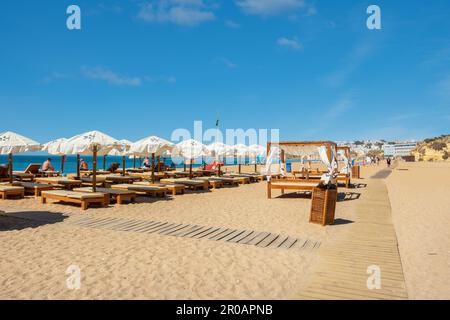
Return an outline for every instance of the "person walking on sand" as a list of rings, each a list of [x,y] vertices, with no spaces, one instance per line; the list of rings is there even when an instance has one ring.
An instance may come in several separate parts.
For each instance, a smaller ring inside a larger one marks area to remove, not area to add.
[[[55,171],[53,166],[51,162],[51,158],[49,158],[42,164],[41,171]]]
[[[391,159],[389,158],[386,159],[387,165],[389,168],[391,165]]]

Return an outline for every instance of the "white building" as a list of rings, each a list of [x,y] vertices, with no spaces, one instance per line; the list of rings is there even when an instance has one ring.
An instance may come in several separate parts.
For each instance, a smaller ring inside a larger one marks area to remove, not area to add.
[[[400,143],[392,145],[385,145],[383,148],[384,154],[386,157],[390,157],[407,156],[411,155],[411,151],[417,147],[417,143],[415,142],[411,142],[407,143]]]

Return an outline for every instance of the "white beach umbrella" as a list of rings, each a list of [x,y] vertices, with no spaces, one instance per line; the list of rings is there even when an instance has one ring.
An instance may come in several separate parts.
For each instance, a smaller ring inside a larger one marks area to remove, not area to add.
[[[62,150],[64,149],[64,145],[67,141],[67,139],[65,138],[59,138],[61,139],[56,139],[48,142],[42,145],[42,151],[45,151],[52,155],[64,155],[63,151]]]
[[[249,154],[255,157],[255,172],[257,172],[257,159],[258,155],[260,157],[265,155],[266,153],[266,148],[260,145],[255,144],[253,145],[252,145],[248,148],[249,152]]]
[[[97,155],[107,155],[111,150],[116,149],[122,152],[122,147],[117,140],[108,135],[103,133],[99,131],[92,131],[77,135],[67,140],[64,144],[63,152],[66,154],[77,154],[77,160],[79,160],[79,155],[93,155],[93,191],[96,192],[96,181],[97,159]],[[77,164],[77,175],[79,178],[79,164]]]
[[[205,145],[197,141],[192,139],[188,139],[177,144],[173,150],[173,155],[181,156],[186,160],[190,160],[190,177],[192,177],[192,163],[195,158],[206,156],[209,156],[211,153]]]
[[[122,158],[122,165],[123,169],[122,171],[122,175],[126,175],[125,165],[126,167],[126,155],[127,155],[132,144],[132,142],[128,140],[124,139],[118,141],[118,144],[119,148],[115,148],[110,151],[107,155],[110,156],[121,156]],[[106,170],[106,155],[104,155],[103,158],[103,169]]]
[[[56,139],[48,142],[43,145],[42,146],[42,151],[46,151],[48,153],[52,155],[60,155],[61,157],[61,174],[63,174],[64,170],[65,154],[63,153],[64,145],[67,141],[67,139],[65,138],[59,138],[61,139]]]
[[[67,154],[92,155],[95,150],[98,155],[106,155],[113,149],[117,149],[121,151],[122,147],[119,143],[119,141],[106,134],[99,131],[92,131],[77,135],[67,140],[64,144],[63,152]]]
[[[207,146],[207,148],[210,152],[212,156],[217,156],[215,157],[222,156],[231,156],[234,154],[234,150],[233,147],[220,142],[216,142]]]
[[[149,136],[151,137],[144,138],[132,144],[129,149],[128,154],[141,157],[142,156],[148,157],[151,156],[152,158],[152,170],[151,177],[153,183],[155,180],[154,171],[155,173],[155,156],[160,156],[164,154],[173,150],[174,144],[162,138],[155,136]]]
[[[170,151],[174,148],[174,144],[166,140],[156,136],[151,136],[146,138],[145,138],[131,144],[129,151],[129,154],[137,156],[162,155],[165,151]]]
[[[249,156],[249,147],[243,144],[238,144],[233,146],[234,153],[234,157],[240,158],[244,158],[247,156]],[[238,165],[239,169],[239,173],[241,173],[241,161],[239,161]]]
[[[233,147],[230,146],[220,142],[216,142],[207,146],[207,148],[210,152],[212,156],[214,156],[216,161],[219,163],[218,166],[218,173],[220,177],[221,171],[220,156],[226,157],[228,156],[232,156],[234,155],[234,151]]]
[[[34,151],[38,151],[41,149],[41,145],[37,142],[33,140],[13,132],[5,132],[0,134],[0,154],[9,154],[9,176],[11,184],[13,180],[13,160],[12,153],[21,153]]]

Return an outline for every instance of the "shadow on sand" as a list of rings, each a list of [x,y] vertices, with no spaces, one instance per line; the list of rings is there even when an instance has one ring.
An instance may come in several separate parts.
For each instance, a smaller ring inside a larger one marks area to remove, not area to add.
[[[334,225],[343,225],[350,224],[354,223],[354,221],[340,218],[336,219],[335,218]]]
[[[362,193],[350,192],[340,192],[339,194],[338,192],[337,201],[340,202],[357,200],[360,198],[361,194]]]
[[[37,228],[41,226],[63,222],[68,216],[64,214],[60,213],[56,213],[45,211],[32,211],[20,212],[8,213],[6,214],[0,211],[0,232],[5,231],[22,230],[28,228]]]

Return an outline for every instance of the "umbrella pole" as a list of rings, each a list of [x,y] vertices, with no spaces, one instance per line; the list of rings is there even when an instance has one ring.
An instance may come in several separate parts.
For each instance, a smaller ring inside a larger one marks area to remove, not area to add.
[[[241,164],[239,161],[238,169],[238,173],[241,174]]]
[[[66,155],[62,155],[61,158],[61,166],[60,170],[61,172],[61,176],[62,176],[64,172],[65,156]]]
[[[151,179],[152,183],[155,183],[155,155],[153,152],[152,157],[152,164]]]
[[[137,157],[133,156],[133,168],[136,169],[136,158]]]
[[[13,182],[13,158],[12,153],[9,153],[9,178],[11,185]]]
[[[125,176],[126,171],[125,173],[126,160],[125,156],[122,156],[122,168],[123,166],[122,170],[123,168],[122,172],[122,176]]]
[[[80,156],[81,155],[77,154],[77,172],[76,170],[77,174],[77,180],[80,180]]]
[[[93,184],[93,192],[96,192],[96,180],[97,162],[97,147],[95,144],[93,151],[93,176],[92,180]]]
[[[189,176],[191,180],[193,176],[192,175],[192,167],[193,159],[190,160],[189,175]]]
[[[157,170],[159,173],[160,169],[160,156],[157,156]]]
[[[255,163],[254,168],[256,174],[257,172],[257,158],[255,155]]]

